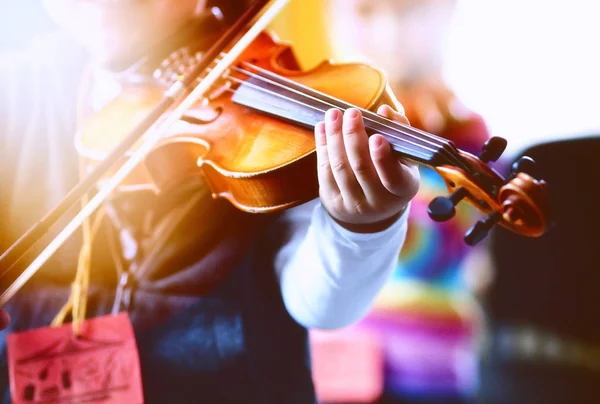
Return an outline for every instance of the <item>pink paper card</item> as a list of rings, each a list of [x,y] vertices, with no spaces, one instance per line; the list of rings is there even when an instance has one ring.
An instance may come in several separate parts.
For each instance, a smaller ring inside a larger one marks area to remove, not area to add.
[[[127,313],[90,319],[81,324],[81,334],[78,338],[74,336],[71,324],[53,328],[49,327],[10,334],[7,338],[7,342],[11,396],[13,404],[38,403],[68,403],[101,402],[107,404],[143,404],[143,395],[139,357],[132,326]]]

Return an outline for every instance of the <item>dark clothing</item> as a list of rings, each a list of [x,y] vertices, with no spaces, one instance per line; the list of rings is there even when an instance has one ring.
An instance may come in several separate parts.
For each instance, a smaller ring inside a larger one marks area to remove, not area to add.
[[[156,196],[147,193],[113,200],[110,205],[126,223],[107,220],[94,247],[90,302],[87,317],[109,314],[114,300],[117,278],[107,241],[121,237],[125,228],[136,240],[140,257],[124,263],[126,267],[134,267],[140,262],[150,262],[133,284],[133,305],[130,312],[140,353],[146,403],[310,403],[315,401],[308,356],[307,332],[290,317],[284,306],[273,266],[273,256],[288,235],[284,226],[273,226],[276,216],[244,214],[223,201],[212,202],[201,196],[182,221],[177,221],[169,240],[150,261],[143,261],[155,251],[152,245],[162,224],[169,222],[170,215],[202,192],[203,183]],[[76,97],[82,71],[83,54],[62,38],[50,38],[32,47],[30,52],[0,60],[0,223],[0,250],[4,250],[12,241],[58,202],[77,180],[78,166],[73,141],[76,125]],[[76,234],[59,252],[6,307],[13,320],[7,332],[47,326],[68,298],[75,271],[80,238]],[[0,360],[3,374],[0,383],[5,402],[9,402],[6,356],[4,352]],[[5,349],[5,331],[0,342],[0,348]],[[30,257],[40,252],[36,247]],[[136,218],[134,212],[145,212]]]
[[[282,302],[277,282],[269,261],[264,259],[271,254],[263,247],[248,255],[235,271],[210,294],[202,296],[191,294],[136,292],[135,309],[131,315],[135,329],[141,363],[145,403],[311,403],[315,401],[308,357],[307,331],[291,319]],[[19,329],[47,325],[68,296],[68,288],[45,288],[21,294],[9,308],[14,320],[10,328]],[[114,296],[114,290],[96,288],[90,303],[90,314],[105,314],[110,310]],[[10,402],[7,380],[6,356],[2,355],[1,361],[4,402]]]
[[[600,348],[600,329],[598,295],[600,283],[600,212],[597,206],[599,197],[597,157],[600,153],[600,136],[542,144],[524,152],[536,160],[537,177],[547,180],[555,223],[554,229],[543,238],[531,239],[518,236],[502,229],[495,229],[491,241],[491,248],[496,269],[496,278],[486,302],[490,333],[490,345],[482,359],[481,372],[481,403],[594,403],[600,401],[600,372],[581,364],[553,363],[539,359],[509,358],[503,350],[498,335],[506,327],[528,327],[540,330],[556,339],[571,341],[582,346]]]
[[[480,393],[475,403],[480,404],[593,404],[600,402],[600,376],[597,371],[592,371],[583,367],[566,364],[561,364],[543,360],[516,360],[506,357],[497,343],[493,352],[486,353],[482,358],[479,367]]]
[[[499,228],[492,235],[491,247],[496,269],[496,278],[487,300],[488,314],[498,323],[533,323],[540,327],[583,342],[600,344],[600,322],[591,320],[598,316],[598,292],[600,284],[600,211],[597,206],[600,199],[600,190],[598,183],[597,157],[600,153],[600,137],[551,143],[532,148],[524,153],[535,159],[539,177],[547,181],[555,224],[551,232],[541,238],[535,239],[521,237]]]

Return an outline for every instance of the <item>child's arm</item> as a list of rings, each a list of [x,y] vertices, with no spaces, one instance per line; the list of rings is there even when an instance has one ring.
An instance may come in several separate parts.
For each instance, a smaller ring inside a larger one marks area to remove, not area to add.
[[[308,328],[330,329],[343,327],[357,321],[366,314],[380,289],[386,283],[397,264],[399,252],[404,242],[406,233],[408,208],[394,224],[379,233],[371,234],[353,233],[340,226],[332,219],[319,202],[315,201],[286,212],[283,218],[292,232],[292,237],[278,253],[275,264],[279,277],[284,303],[291,316],[299,323]]]
[[[325,123],[318,124],[315,130],[320,190],[320,204],[300,207],[287,212],[284,218],[292,232],[291,239],[278,254],[275,264],[280,281],[284,302],[290,314],[303,326],[318,328],[338,328],[359,320],[368,310],[375,297],[396,265],[400,249],[405,239],[408,204],[418,190],[419,178],[417,167],[406,165],[398,161],[386,140],[381,136],[374,135],[369,139],[365,131],[361,114],[349,109],[343,116],[339,111],[328,111]],[[389,117],[406,123],[406,117],[383,106],[378,112]]]

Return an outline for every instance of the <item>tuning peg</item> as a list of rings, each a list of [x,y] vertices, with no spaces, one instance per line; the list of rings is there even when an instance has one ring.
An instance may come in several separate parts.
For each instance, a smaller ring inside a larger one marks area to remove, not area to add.
[[[447,197],[437,197],[430,202],[428,209],[429,216],[436,222],[443,222],[453,218],[456,212],[455,207],[467,194],[467,189],[461,187]]]
[[[535,178],[536,167],[536,163],[532,158],[527,156],[523,156],[512,165],[511,169],[511,173],[514,178],[518,173],[522,172],[527,174]]]
[[[499,137],[492,137],[483,145],[482,150],[479,157],[482,161],[486,163],[490,161],[496,162],[501,156],[505,150],[507,146],[507,140],[503,138]]]
[[[485,238],[493,227],[502,217],[502,213],[495,212],[483,220],[477,221],[474,226],[469,229],[465,235],[464,240],[468,245],[473,246],[477,244]]]

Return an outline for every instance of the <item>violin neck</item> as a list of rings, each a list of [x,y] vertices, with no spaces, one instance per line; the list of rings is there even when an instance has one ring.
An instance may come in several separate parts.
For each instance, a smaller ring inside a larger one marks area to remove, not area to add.
[[[343,111],[354,106],[269,72],[264,71],[260,76],[252,77],[240,85],[232,98],[233,102],[287,121],[312,129],[320,122],[324,120],[325,112],[331,108],[338,108]],[[369,135],[376,133],[383,135],[389,142],[396,153],[402,157],[422,165],[433,167],[447,164],[456,165],[457,150],[452,143],[444,139],[401,123],[389,120],[368,110],[361,109],[363,116],[366,130]]]

